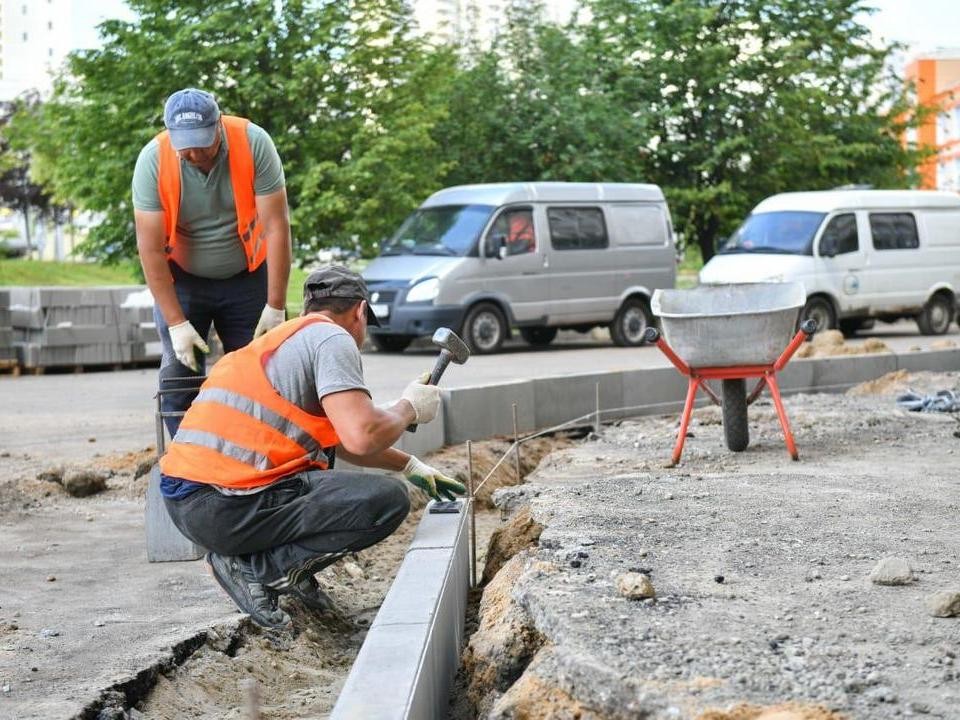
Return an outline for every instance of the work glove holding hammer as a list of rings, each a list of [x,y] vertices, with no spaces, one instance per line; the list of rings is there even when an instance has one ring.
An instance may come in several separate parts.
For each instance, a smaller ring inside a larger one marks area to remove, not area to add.
[[[402,472],[407,480],[428,494],[431,499],[439,501],[445,500],[452,501],[456,499],[456,495],[462,495],[466,494],[466,488],[463,484],[421,461],[416,456],[411,456]]]
[[[424,373],[408,385],[402,393],[401,398],[407,400],[412,406],[416,414],[415,423],[428,423],[434,419],[438,412],[441,399],[439,386],[426,384],[430,377],[430,373]]]

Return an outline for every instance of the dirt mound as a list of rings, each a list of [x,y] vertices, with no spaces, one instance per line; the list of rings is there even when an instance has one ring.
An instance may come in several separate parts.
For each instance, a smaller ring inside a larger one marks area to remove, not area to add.
[[[538,542],[543,527],[533,520],[529,506],[525,506],[513,516],[508,523],[494,532],[490,540],[481,582],[486,585],[500,570],[507,561],[522,550],[532,546]]]
[[[953,389],[960,386],[960,373],[918,372],[912,373],[904,369],[884,374],[879,378],[859,384],[849,389],[846,394],[850,396],[895,396],[910,390],[926,394],[945,389]]]
[[[810,706],[791,703],[772,706],[738,705],[727,711],[719,711],[711,710],[698,716],[696,720],[844,720],[845,716],[833,712],[821,706]]]
[[[845,342],[842,333],[836,330],[827,330],[816,334],[810,342],[801,347],[795,355],[800,358],[810,358],[879,353],[884,352],[890,352],[890,348],[883,342],[875,338],[868,338],[861,344],[853,344]]]

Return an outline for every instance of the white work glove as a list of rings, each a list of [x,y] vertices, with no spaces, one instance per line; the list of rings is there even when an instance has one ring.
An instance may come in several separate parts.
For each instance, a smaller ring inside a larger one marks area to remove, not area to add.
[[[457,495],[465,495],[466,487],[461,483],[424,463],[415,456],[411,456],[402,472],[407,480],[425,492],[433,499],[438,501],[445,500],[455,500]]]
[[[169,327],[169,333],[174,352],[178,361],[196,373],[200,372],[195,354],[195,348],[201,350],[205,355],[211,351],[206,343],[188,320],[183,322]]]
[[[440,390],[437,386],[424,384],[429,380],[429,373],[425,373],[409,384],[402,393],[401,398],[407,400],[412,405],[416,415],[414,423],[419,424],[428,423],[436,417],[440,403]]]
[[[253,337],[256,338],[278,326],[286,320],[286,316],[285,309],[278,309],[274,308],[267,303],[263,309],[254,333]]]

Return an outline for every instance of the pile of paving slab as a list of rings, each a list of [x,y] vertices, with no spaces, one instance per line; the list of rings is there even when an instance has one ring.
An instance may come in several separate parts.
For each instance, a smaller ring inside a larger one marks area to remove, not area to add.
[[[73,368],[102,365],[115,366],[158,361],[161,353],[159,339],[153,317],[152,297],[144,286],[113,286],[109,287],[13,287],[0,289],[0,364],[15,365],[27,370],[42,371],[48,368]]]

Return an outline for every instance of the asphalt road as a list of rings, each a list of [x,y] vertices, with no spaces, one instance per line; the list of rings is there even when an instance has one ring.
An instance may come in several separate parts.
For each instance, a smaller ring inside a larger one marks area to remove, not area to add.
[[[49,374],[41,376],[0,376],[0,452],[27,453],[35,456],[54,455],[58,461],[78,461],[99,453],[123,452],[143,448],[155,442],[154,400],[156,369],[140,369],[115,372],[92,372],[81,374]],[[501,354],[472,357],[466,366],[451,365],[441,383],[449,387],[463,387],[523,379],[601,371],[624,370],[666,366],[668,362],[656,348],[619,349],[600,335],[583,335],[563,332],[555,345],[537,350],[516,339]],[[396,398],[410,379],[431,368],[436,354],[425,340],[401,354],[386,354],[373,351],[363,354],[365,376],[376,403]],[[936,338],[920,336],[913,322],[903,322],[892,325],[879,324],[876,329],[860,335],[860,340],[876,336],[898,352],[917,346],[924,348],[944,338],[960,343],[960,334],[954,324],[950,334]]]

